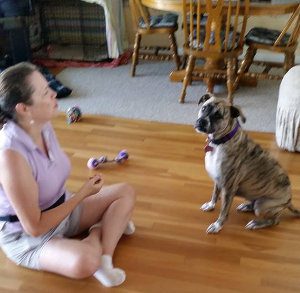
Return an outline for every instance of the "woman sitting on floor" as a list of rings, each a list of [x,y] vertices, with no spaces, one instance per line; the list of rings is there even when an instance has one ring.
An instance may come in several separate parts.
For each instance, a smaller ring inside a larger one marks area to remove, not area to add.
[[[0,124],[4,124],[0,132],[0,245],[7,257],[17,264],[28,268],[47,271],[78,279],[94,275],[103,285],[108,287],[120,285],[125,279],[125,271],[113,267],[112,258],[117,244],[123,233],[131,235],[134,231],[134,224],[130,221],[135,201],[135,192],[126,182],[109,186],[103,186],[104,182],[102,176],[98,174],[86,181],[80,189],[71,196],[66,192],[65,184],[70,172],[70,161],[60,147],[50,121],[56,116],[58,107],[56,99],[56,93],[49,87],[47,82],[35,66],[29,63],[21,63],[4,70],[0,76]],[[83,232],[89,228],[89,235],[82,240],[69,238]]]

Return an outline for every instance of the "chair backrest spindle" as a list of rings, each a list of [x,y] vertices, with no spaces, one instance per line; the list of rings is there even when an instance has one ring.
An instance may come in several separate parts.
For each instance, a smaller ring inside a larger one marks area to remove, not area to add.
[[[184,33],[184,43],[183,47],[185,59],[188,55],[188,60],[183,81],[183,87],[179,101],[184,102],[187,85],[194,79],[204,79],[207,84],[207,91],[213,92],[215,81],[226,78],[228,93],[228,101],[232,104],[233,94],[235,88],[234,81],[236,73],[236,65],[238,61],[238,57],[243,53],[244,37],[249,11],[250,0],[182,0],[183,29]],[[205,65],[196,64],[196,59],[202,59],[206,60]]]
[[[247,19],[249,12],[249,0],[244,0],[244,10],[242,11],[241,0],[209,0],[205,1],[201,0],[183,0],[183,27],[185,44],[194,49],[218,52],[227,52],[238,46],[241,47],[243,44],[243,37],[245,33]]]
[[[289,29],[293,29],[292,30],[291,34],[287,43],[287,47],[292,45],[292,44],[296,42],[299,36],[300,26],[300,3],[298,7],[291,16],[280,34],[276,40],[274,44],[274,46],[277,46],[281,44],[283,38]]]
[[[150,28],[150,23],[149,21],[150,15],[146,7],[141,4],[140,0],[130,0],[130,5],[133,16],[133,18],[134,24],[137,28],[141,19],[142,19],[145,24],[147,28]]]
[[[196,17],[197,25],[196,23],[197,29],[197,46],[199,45],[201,41],[200,30],[201,14],[201,1],[199,0],[197,2],[196,10],[197,12]]]

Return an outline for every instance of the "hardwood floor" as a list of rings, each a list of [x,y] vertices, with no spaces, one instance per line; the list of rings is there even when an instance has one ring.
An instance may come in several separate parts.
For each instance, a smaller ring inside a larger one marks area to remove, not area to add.
[[[253,215],[236,213],[235,208],[242,200],[235,198],[229,218],[223,230],[217,235],[206,235],[206,227],[218,217],[219,204],[214,212],[206,213],[199,210],[199,206],[210,198],[213,185],[204,168],[204,151],[205,137],[196,133],[191,126],[138,121],[107,117],[84,115],[83,121],[68,126],[65,117],[62,113],[53,123],[61,144],[71,159],[73,168],[68,184],[69,189],[75,191],[92,172],[86,167],[87,159],[105,154],[112,158],[122,149],[128,149],[130,159],[123,165],[104,165],[101,169],[107,184],[123,181],[127,181],[133,185],[137,193],[137,202],[133,218],[137,228],[133,236],[124,236],[119,243],[115,256],[115,264],[127,272],[127,280],[122,286],[112,289],[103,288],[93,277],[83,280],[74,280],[48,273],[32,271],[14,265],[0,252],[0,292],[107,292],[111,290],[124,293],[149,292],[289,292],[300,292],[300,220],[285,212],[278,226],[258,231],[249,231],[243,228]],[[289,173],[292,184],[295,206],[300,207],[300,153],[290,153],[279,150],[276,145],[273,134],[253,133],[248,134],[272,153]]]

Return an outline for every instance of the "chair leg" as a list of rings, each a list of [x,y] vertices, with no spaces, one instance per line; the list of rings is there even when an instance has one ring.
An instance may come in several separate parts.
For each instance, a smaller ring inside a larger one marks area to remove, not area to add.
[[[181,94],[179,100],[180,103],[184,103],[185,98],[186,94],[186,89],[192,78],[192,74],[195,64],[195,57],[191,55],[190,55],[188,60],[188,64],[187,64],[185,76],[183,80],[183,86]]]
[[[246,52],[245,57],[241,65],[242,68],[244,66],[243,70],[245,70],[242,72],[248,72],[250,67],[257,52],[257,49],[250,47],[249,47]]]
[[[285,54],[284,65],[284,69],[285,73],[291,68],[295,65],[295,56],[294,52],[286,52]]]
[[[213,94],[214,90],[215,80],[214,82],[213,78],[206,78],[205,81],[207,85],[207,90],[205,90],[209,93]]]
[[[228,94],[227,99],[228,101],[232,106],[233,102],[234,84],[236,73],[236,63],[234,59],[230,58],[227,61],[227,86]]]
[[[189,55],[184,54],[182,57],[181,65],[181,69],[183,69],[187,68],[187,64]],[[188,85],[192,85],[192,78],[191,78]]]
[[[174,60],[175,58],[176,68],[178,71],[180,68],[180,63],[181,65],[180,59],[178,53],[177,44],[176,40],[175,35],[176,34],[173,33],[169,34],[170,46],[170,47],[173,53],[172,57],[173,57]]]
[[[137,33],[136,32],[134,47],[133,55],[132,57],[132,61],[131,76],[133,77],[135,76],[136,66],[137,65],[139,52],[141,39],[141,34]]]
[[[184,54],[182,58],[181,68],[184,69],[185,68],[187,64],[185,63],[187,63],[188,55]]]
[[[253,61],[255,54],[256,56],[257,49],[256,49],[249,47],[246,52],[245,56],[237,72],[237,74],[236,78],[234,82],[234,91],[238,86],[240,81],[244,73],[248,71]]]

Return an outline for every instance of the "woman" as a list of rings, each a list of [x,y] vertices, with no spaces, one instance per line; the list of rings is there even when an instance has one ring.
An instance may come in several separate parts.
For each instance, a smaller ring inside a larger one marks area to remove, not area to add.
[[[78,279],[94,275],[103,285],[108,287],[120,285],[125,279],[125,271],[113,267],[112,258],[117,244],[123,233],[132,234],[135,228],[130,220],[135,200],[135,195],[133,190],[129,185],[124,183],[107,186],[103,186],[104,181],[100,173],[88,179],[78,191],[72,195],[68,195],[65,189],[65,184],[70,172],[70,162],[60,147],[50,122],[57,112],[56,93],[48,86],[47,82],[35,66],[29,63],[21,63],[4,70],[0,76],[0,122],[3,126],[0,135],[0,245],[5,254],[16,264],[30,268],[47,271]],[[89,234],[83,241],[69,238],[83,232],[89,228]]]

